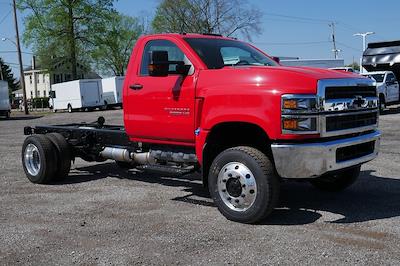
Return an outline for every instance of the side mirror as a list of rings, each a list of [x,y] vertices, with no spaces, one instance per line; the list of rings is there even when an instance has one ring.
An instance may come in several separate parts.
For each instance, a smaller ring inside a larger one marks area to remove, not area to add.
[[[275,62],[280,63],[280,58],[278,57],[272,57],[272,58]]]
[[[168,76],[169,65],[168,56],[168,52],[166,51],[151,51],[150,54],[150,62],[148,66],[149,75],[152,76],[157,76],[159,77]]]

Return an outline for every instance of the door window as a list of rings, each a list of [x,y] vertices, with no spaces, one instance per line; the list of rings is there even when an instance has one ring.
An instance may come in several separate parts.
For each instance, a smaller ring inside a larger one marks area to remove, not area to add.
[[[175,44],[170,41],[166,40],[152,40],[147,43],[144,49],[141,66],[140,75],[145,76],[149,75],[148,70],[148,66],[150,62],[150,52],[155,51],[168,51],[168,61],[183,61],[187,64],[191,64],[184,54]],[[175,74],[177,64],[169,64],[169,74]]]
[[[386,82],[392,83],[396,81],[396,79],[394,75],[394,74],[389,73],[387,76]]]

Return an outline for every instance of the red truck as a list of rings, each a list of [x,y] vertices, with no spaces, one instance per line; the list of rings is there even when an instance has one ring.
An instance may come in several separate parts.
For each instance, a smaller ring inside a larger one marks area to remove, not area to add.
[[[93,123],[27,127],[23,131],[27,136],[22,149],[22,163],[27,176],[32,183],[47,183],[67,176],[74,158],[79,157],[87,161],[115,160],[120,166],[176,174],[184,174],[196,171],[201,172],[203,181],[220,212],[230,220],[246,223],[258,222],[271,213],[278,203],[281,181],[285,179],[306,180],[321,190],[338,191],[350,186],[359,177],[360,165],[377,157],[380,141],[380,133],[378,129],[378,98],[375,84],[369,79],[357,75],[322,69],[291,67],[283,67],[260,50],[247,43],[221,36],[201,34],[161,34],[145,36],[137,40],[128,67],[123,90],[124,126],[105,125],[104,117]]]

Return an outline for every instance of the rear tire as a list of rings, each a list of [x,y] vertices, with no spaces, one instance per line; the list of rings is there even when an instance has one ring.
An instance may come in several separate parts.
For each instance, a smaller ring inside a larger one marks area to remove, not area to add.
[[[57,157],[58,161],[56,173],[55,173],[54,177],[56,180],[60,180],[68,176],[69,172],[70,172],[72,157],[72,152],[71,148],[66,140],[61,134],[57,133],[48,133],[50,134],[46,134],[46,136],[53,144],[56,148],[57,152]]]
[[[386,104],[385,97],[381,94],[379,98],[379,110],[380,114],[382,114],[386,108]]]
[[[33,183],[42,184],[46,184],[51,182],[56,172],[57,168],[57,153],[55,147],[50,140],[43,135],[31,135],[25,139],[22,149],[22,164],[26,175],[29,180]]]
[[[315,179],[310,180],[310,183],[317,188],[324,191],[335,192],[341,191],[347,188],[353,184],[357,179],[359,177],[360,173],[361,166],[357,166],[332,174],[327,174],[322,176]]]
[[[245,223],[256,223],[263,219],[271,213],[278,203],[280,188],[279,178],[275,173],[274,166],[265,154],[255,148],[243,146],[226,149],[216,157],[211,166],[208,179],[209,190],[212,197],[219,210],[227,219],[238,222]]]

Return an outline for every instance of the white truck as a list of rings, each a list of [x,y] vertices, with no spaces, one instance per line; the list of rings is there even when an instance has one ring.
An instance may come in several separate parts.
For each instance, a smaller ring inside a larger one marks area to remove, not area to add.
[[[113,77],[102,79],[102,84],[103,98],[104,104],[107,108],[117,106],[122,106],[122,90],[123,84],[125,77],[123,76],[115,76],[117,77]]]
[[[6,81],[0,80],[0,116],[5,116],[3,117],[8,118],[10,117],[11,109],[9,98],[9,91],[8,82]]]
[[[50,101],[53,107],[53,111],[55,112],[59,110],[66,110],[70,113],[76,110],[92,110],[96,108],[100,108],[104,107],[104,103],[102,95],[102,84],[101,79],[86,79],[81,80],[76,80],[52,85],[52,92],[50,93],[51,97]]]
[[[383,111],[387,105],[395,104],[399,102],[400,98],[399,93],[399,83],[396,78],[395,74],[391,71],[378,71],[374,72],[370,72],[361,74],[370,78],[376,81],[377,89],[379,95],[380,111]]]

